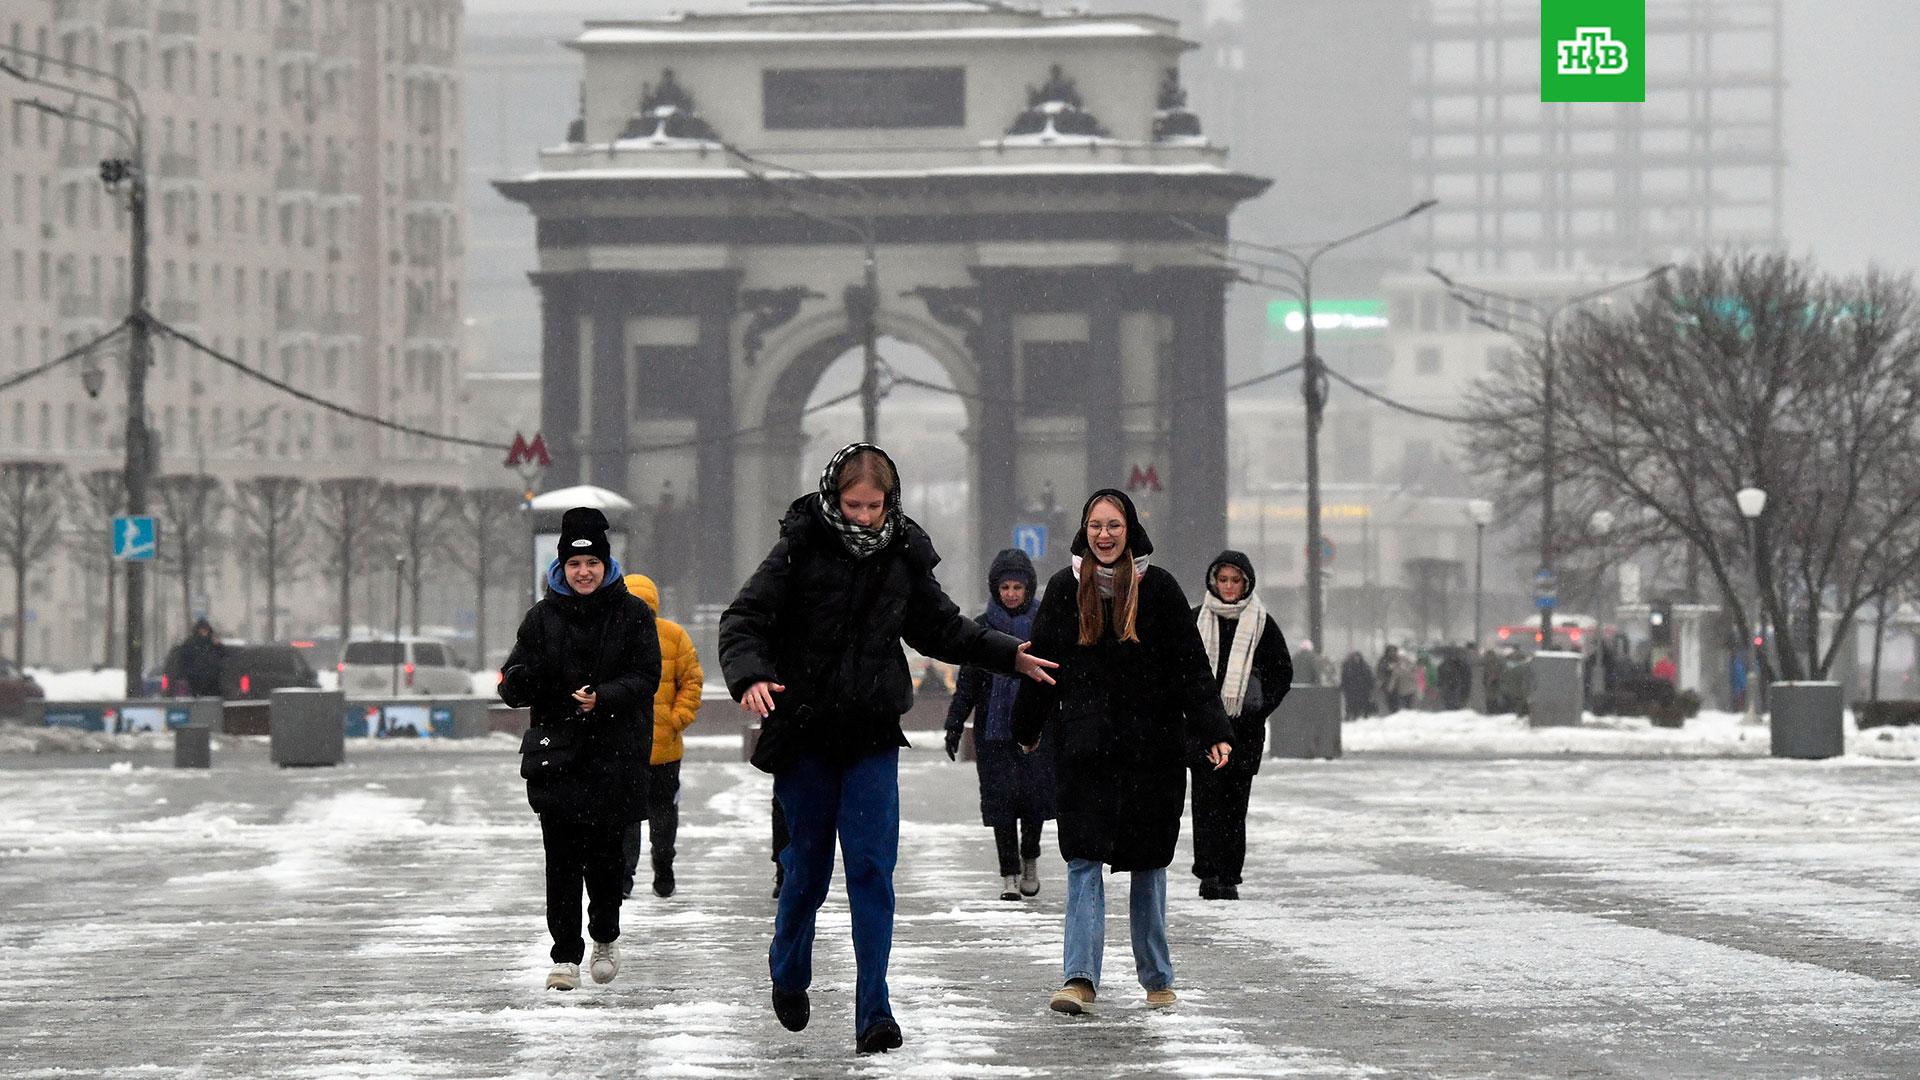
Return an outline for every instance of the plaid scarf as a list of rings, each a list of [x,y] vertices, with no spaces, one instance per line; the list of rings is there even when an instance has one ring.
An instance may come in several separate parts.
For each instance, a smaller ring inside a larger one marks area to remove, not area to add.
[[[850,553],[857,559],[863,559],[885,548],[893,538],[900,515],[900,494],[897,488],[886,493],[886,504],[882,526],[877,530],[860,526],[846,520],[839,510],[837,481],[838,475],[845,462],[857,453],[868,450],[879,451],[878,447],[864,443],[852,443],[838,451],[823,470],[816,495],[821,516],[835,530]]]
[[[1209,589],[1203,596],[1198,622],[1198,628],[1211,670],[1219,670],[1221,646],[1220,620],[1232,620],[1238,622],[1221,685],[1222,705],[1228,716],[1235,718],[1241,715],[1252,669],[1253,654],[1266,626],[1267,612],[1257,595],[1250,591],[1243,600],[1230,604],[1220,599]]]

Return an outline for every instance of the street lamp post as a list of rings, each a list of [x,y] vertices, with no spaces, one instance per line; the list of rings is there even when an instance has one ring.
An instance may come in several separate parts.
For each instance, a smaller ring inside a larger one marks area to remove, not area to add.
[[[1281,289],[1299,298],[1303,318],[1302,393],[1306,417],[1305,463],[1307,491],[1307,561],[1306,582],[1308,601],[1309,639],[1323,649],[1324,588],[1319,463],[1319,438],[1327,395],[1328,376],[1317,353],[1312,300],[1312,270],[1319,258],[1331,251],[1412,218],[1438,204],[1438,199],[1425,199],[1397,215],[1312,248],[1303,255],[1299,249],[1305,245],[1284,246],[1255,243],[1212,236],[1182,221],[1183,226],[1210,242],[1237,245],[1286,259],[1284,264],[1261,263],[1224,256],[1228,260],[1287,275],[1292,287]]]
[[[396,698],[400,696],[400,673],[406,650],[401,638],[403,599],[403,590],[407,557],[403,554],[395,555],[395,591],[393,635],[394,646],[392,668],[392,696]]]
[[[1736,502],[1745,523],[1745,529],[1755,583],[1754,609],[1746,633],[1746,661],[1745,715],[1748,723],[1758,723],[1757,699],[1759,686],[1758,657],[1763,600],[1760,588],[1761,561],[1757,543],[1757,520],[1764,511],[1768,494],[1758,487],[1746,487],[1735,493]]]
[[[1474,646],[1477,654],[1483,643],[1484,562],[1483,558],[1484,536],[1485,529],[1492,521],[1494,510],[1492,502],[1485,499],[1473,499],[1467,503],[1467,513],[1475,528],[1475,541]]]
[[[1553,524],[1556,476],[1556,450],[1554,438],[1556,361],[1554,334],[1561,316],[1587,302],[1654,279],[1673,269],[1673,264],[1663,264],[1634,279],[1614,283],[1570,297],[1556,305],[1545,306],[1532,299],[1459,283],[1437,268],[1429,266],[1427,271],[1445,286],[1450,297],[1472,310],[1471,321],[1500,333],[1518,337],[1512,327],[1495,322],[1485,300],[1501,300],[1506,306],[1505,317],[1522,323],[1534,332],[1542,357],[1541,435],[1540,440],[1542,467],[1540,569],[1537,579],[1551,585],[1555,555]],[[1540,611],[1540,649],[1553,649],[1552,602],[1543,602]],[[1523,310],[1531,319],[1517,317]]]
[[[153,471],[146,415],[146,379],[151,360],[151,330],[146,312],[148,281],[147,172],[144,148],[144,113],[137,93],[127,81],[109,72],[14,46],[2,46],[15,57],[53,64],[69,72],[79,72],[115,85],[117,97],[32,76],[7,61],[0,61],[0,72],[22,81],[102,103],[120,114],[126,129],[36,100],[28,102],[37,109],[112,131],[128,145],[130,159],[125,162],[103,162],[102,180],[118,176],[128,184],[128,206],[131,238],[128,329],[127,402],[124,468],[126,514],[143,517],[148,511],[148,486]],[[144,688],[146,565],[142,560],[128,559],[126,571],[124,695],[137,698]]]

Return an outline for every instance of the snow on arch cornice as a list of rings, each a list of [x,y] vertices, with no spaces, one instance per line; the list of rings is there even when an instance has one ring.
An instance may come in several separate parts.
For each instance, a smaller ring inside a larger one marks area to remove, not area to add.
[[[1157,39],[1179,40],[1175,34],[1145,24],[1120,22],[1094,22],[1058,25],[903,28],[879,30],[818,30],[792,31],[759,29],[693,30],[683,28],[688,24],[655,26],[634,24],[592,24],[569,44],[580,49],[627,46],[839,43],[1011,41],[1020,40],[1128,40]]]

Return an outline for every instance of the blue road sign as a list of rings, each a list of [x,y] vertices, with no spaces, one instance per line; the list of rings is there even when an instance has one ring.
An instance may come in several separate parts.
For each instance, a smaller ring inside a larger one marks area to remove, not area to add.
[[[157,530],[156,519],[151,516],[118,516],[113,519],[113,557],[118,560],[152,560],[156,557],[157,543]]]
[[[1031,559],[1038,561],[1045,558],[1048,545],[1048,526],[1041,524],[1019,524],[1014,526],[1012,533],[1012,545],[1022,551]]]
[[[1538,609],[1553,609],[1556,605],[1557,599],[1554,593],[1546,593],[1544,594],[1536,594],[1535,599],[1535,604]]]

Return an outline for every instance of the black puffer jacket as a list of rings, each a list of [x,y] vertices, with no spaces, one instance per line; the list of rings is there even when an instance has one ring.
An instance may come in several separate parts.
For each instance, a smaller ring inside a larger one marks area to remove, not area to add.
[[[999,673],[1013,673],[1018,641],[965,617],[943,591],[932,571],[940,560],[926,532],[903,514],[891,544],[865,559],[856,559],[818,510],[816,495],[795,500],[782,522],[780,539],[722,616],[719,635],[720,664],[729,690],[737,700],[757,681],[774,681],[787,689],[774,697],[778,711],[810,706],[804,742],[816,753],[847,761],[884,749],[908,745],[898,721],[912,705],[912,684],[901,640],[924,654],[950,663],[978,665]]]
[[[1023,682],[1015,707],[1014,734],[1019,745],[1033,745],[1044,729],[1056,755],[1056,808],[1060,849],[1066,859],[1083,858],[1108,864],[1114,871],[1159,869],[1172,862],[1185,800],[1187,767],[1202,760],[1207,747],[1234,740],[1191,611],[1175,578],[1158,567],[1150,567],[1140,581],[1136,624],[1138,643],[1118,640],[1110,613],[1105,634],[1093,646],[1078,645],[1078,581],[1072,568],[1061,570],[1049,581],[1034,624],[1033,653],[1061,663],[1056,686]]]
[[[532,726],[545,730],[578,724],[582,750],[570,773],[553,781],[528,781],[528,800],[536,813],[585,822],[628,823],[646,817],[646,780],[653,740],[653,703],[662,668],[654,613],[643,600],[629,593],[619,575],[611,574],[599,590],[587,597],[552,590],[527,612],[503,669],[499,695],[507,705],[530,708]],[[583,722],[575,720],[576,704],[570,694],[582,686],[590,686],[597,695],[596,707]]]

